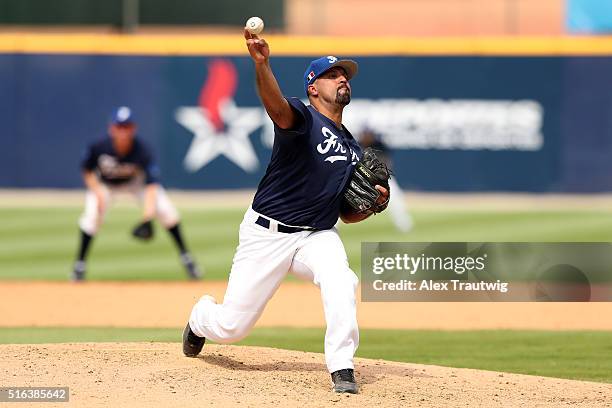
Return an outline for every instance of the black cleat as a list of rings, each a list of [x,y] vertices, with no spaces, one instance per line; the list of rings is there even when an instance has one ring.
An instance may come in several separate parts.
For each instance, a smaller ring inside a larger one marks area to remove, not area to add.
[[[202,274],[197,265],[189,253],[182,253],[181,256],[181,261],[188,275],[191,280],[197,280],[201,279]]]
[[[86,266],[84,261],[76,261],[74,265],[73,271],[71,276],[71,280],[75,282],[83,281],[85,280]]]
[[[355,381],[353,369],[342,369],[331,373],[332,380],[334,384],[333,391],[337,393],[345,393],[358,394],[358,388]]]
[[[200,337],[194,334],[191,329],[188,322],[183,333],[183,352],[185,356],[190,357],[196,357],[201,351],[205,343],[205,337]]]

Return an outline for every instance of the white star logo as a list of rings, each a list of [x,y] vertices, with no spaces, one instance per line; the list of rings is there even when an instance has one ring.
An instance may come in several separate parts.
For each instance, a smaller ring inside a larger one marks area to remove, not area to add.
[[[246,172],[254,172],[260,165],[248,135],[263,124],[262,108],[239,108],[231,98],[220,103],[220,111],[222,119],[227,126],[226,132],[218,132],[200,107],[181,107],[176,110],[175,117],[180,124],[195,134],[184,161],[184,167],[191,172],[196,172],[218,156],[223,155]]]

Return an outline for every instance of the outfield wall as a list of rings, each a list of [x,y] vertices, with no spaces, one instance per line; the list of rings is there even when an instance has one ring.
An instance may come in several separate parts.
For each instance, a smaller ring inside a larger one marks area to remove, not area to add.
[[[360,75],[352,81],[354,98],[345,115],[345,124],[356,135],[366,128],[375,128],[394,150],[395,172],[402,186],[413,190],[453,191],[599,192],[612,190],[612,75],[612,39],[431,40],[367,39],[360,45],[359,40],[272,37],[273,68],[286,95],[304,96],[302,73],[310,58],[335,51],[360,61]],[[254,188],[262,175],[270,153],[271,125],[259,103],[253,82],[254,70],[240,37],[161,37],[0,35],[0,121],[0,187],[80,188],[79,161],[87,143],[104,135],[110,109],[123,103],[133,107],[139,119],[141,135],[153,145],[159,159],[165,184],[176,189]]]

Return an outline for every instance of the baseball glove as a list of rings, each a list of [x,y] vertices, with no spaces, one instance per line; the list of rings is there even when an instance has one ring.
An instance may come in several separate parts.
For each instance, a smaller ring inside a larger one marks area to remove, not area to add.
[[[137,225],[133,228],[132,233],[133,237],[143,241],[148,241],[152,239],[154,235],[154,231],[152,222],[150,221],[145,221]]]
[[[385,188],[389,191],[389,180],[391,173],[387,165],[378,158],[374,150],[370,148],[365,148],[362,159],[355,165],[355,170],[343,197],[343,206],[352,210],[358,213],[378,213],[386,209],[389,199],[387,198],[384,203],[378,203],[380,193],[374,186],[379,185]]]

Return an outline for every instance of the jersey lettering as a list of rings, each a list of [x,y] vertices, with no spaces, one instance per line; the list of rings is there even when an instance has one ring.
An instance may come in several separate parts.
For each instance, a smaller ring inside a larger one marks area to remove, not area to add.
[[[334,226],[338,219],[341,202],[341,194],[349,180],[353,167],[357,162],[362,149],[345,127],[338,128],[333,121],[296,98],[287,98],[288,103],[304,118],[304,126],[299,126],[298,131],[284,130],[275,126],[275,136],[271,159],[253,200],[252,208],[257,212],[287,225],[308,226],[317,229],[328,229]]]
[[[342,153],[337,155],[331,155],[325,158],[324,161],[332,163],[339,161],[348,161],[349,159],[346,154],[348,149],[340,143],[338,138],[328,127],[322,127],[321,131],[325,139],[323,142],[317,145],[317,150],[320,154],[324,155],[331,151],[334,153]],[[351,164],[355,164],[359,159],[357,154],[349,147],[350,153]]]
[[[138,167],[132,163],[119,163],[116,158],[106,154],[101,154],[98,160],[98,166],[102,175],[106,178],[112,179],[117,178],[130,178],[134,176],[138,171]]]

